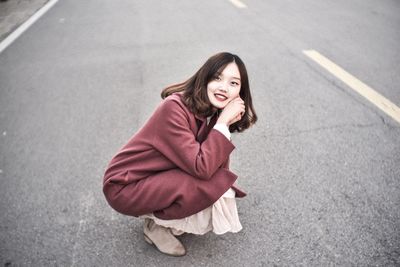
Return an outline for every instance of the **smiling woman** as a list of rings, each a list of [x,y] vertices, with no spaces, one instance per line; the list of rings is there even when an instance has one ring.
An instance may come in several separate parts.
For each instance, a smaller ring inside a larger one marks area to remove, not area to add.
[[[247,195],[233,184],[238,177],[229,170],[229,156],[234,148],[230,136],[232,132],[245,130],[257,121],[257,117],[253,107],[246,68],[238,56],[224,52],[212,57],[187,81],[168,87],[162,91],[162,102],[147,122],[112,159],[105,173],[103,190],[107,200],[114,209],[121,213],[145,219],[144,228],[144,237],[147,242],[154,245],[163,253],[175,256],[185,255],[186,249],[175,236],[185,232],[201,235],[211,231],[217,234],[240,231],[242,227],[239,221],[235,198]]]
[[[224,52],[215,55],[208,60],[193,76],[184,82],[170,86],[164,89],[161,94],[163,99],[174,93],[179,92],[183,92],[183,100],[192,112],[201,116],[209,116],[213,114],[217,111],[221,111],[229,101],[217,101],[215,95],[211,92],[217,92],[225,97],[232,96],[238,89],[239,95],[235,97],[230,97],[230,100],[237,98],[232,104],[236,103],[239,104],[241,99],[244,103],[244,110],[237,113],[241,115],[241,119],[237,116],[231,121],[222,123],[228,124],[230,132],[240,132],[248,128],[256,122],[257,118],[253,107],[248,78],[247,70],[242,60],[236,55]],[[226,114],[231,112],[226,111],[222,119],[224,119]],[[226,89],[226,93],[222,92]]]

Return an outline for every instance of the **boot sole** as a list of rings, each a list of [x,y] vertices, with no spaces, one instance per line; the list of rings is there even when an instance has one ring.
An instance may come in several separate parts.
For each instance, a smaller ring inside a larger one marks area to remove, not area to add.
[[[153,242],[145,235],[144,234],[144,238],[146,242],[152,245],[153,245]]]

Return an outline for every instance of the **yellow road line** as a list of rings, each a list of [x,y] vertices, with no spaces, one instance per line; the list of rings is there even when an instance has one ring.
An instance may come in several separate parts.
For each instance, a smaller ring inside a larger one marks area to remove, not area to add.
[[[393,103],[389,100],[361,81],[322,55],[318,52],[314,50],[304,50],[303,53],[320,65],[328,71],[346,84],[355,91],[367,99],[399,123],[400,123],[400,108]]]
[[[239,0],[229,0],[230,2],[238,8],[247,8],[247,7],[244,3]]]

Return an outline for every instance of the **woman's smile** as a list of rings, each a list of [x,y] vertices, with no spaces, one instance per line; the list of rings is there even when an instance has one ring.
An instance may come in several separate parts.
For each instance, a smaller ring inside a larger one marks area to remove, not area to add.
[[[214,93],[215,98],[220,101],[222,102],[228,99],[228,97],[220,93],[216,93],[215,95]]]

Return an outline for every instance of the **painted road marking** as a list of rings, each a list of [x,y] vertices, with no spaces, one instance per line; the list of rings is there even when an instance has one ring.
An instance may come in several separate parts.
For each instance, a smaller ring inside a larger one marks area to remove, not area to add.
[[[355,91],[367,99],[395,120],[400,123],[400,108],[393,103],[389,100],[361,81],[322,55],[318,52],[314,50],[304,50],[303,53],[309,57],[328,71],[346,84]]]
[[[238,8],[247,8],[247,7],[244,3],[239,0],[229,0],[230,2]]]
[[[21,25],[14,31],[3,40],[0,44],[0,53],[1,53],[13,42],[24,32],[34,23],[43,15],[53,6],[59,1],[57,0],[52,0],[48,2],[40,9],[26,21]]]

